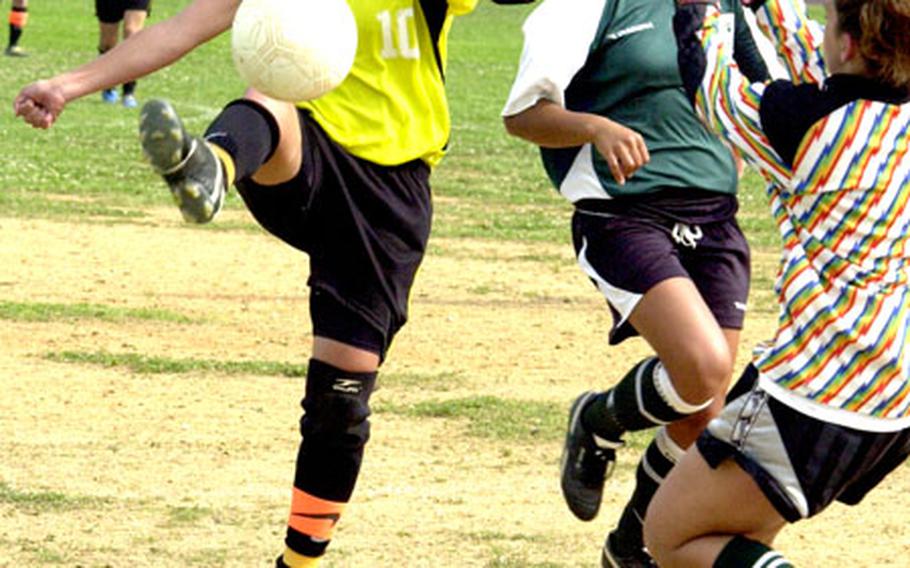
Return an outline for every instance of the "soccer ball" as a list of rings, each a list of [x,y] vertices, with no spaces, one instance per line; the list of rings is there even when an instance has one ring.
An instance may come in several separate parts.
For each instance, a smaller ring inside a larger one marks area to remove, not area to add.
[[[232,26],[232,56],[239,74],[249,85],[272,98],[294,102],[317,98],[339,85],[344,79],[352,66],[357,46],[357,31],[354,17],[346,0],[243,0],[237,9]]]

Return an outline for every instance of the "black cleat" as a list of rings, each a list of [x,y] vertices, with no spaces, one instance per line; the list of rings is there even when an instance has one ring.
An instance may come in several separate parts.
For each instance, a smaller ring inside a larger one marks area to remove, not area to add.
[[[174,199],[186,221],[199,224],[211,221],[222,207],[226,191],[224,176],[221,163],[207,143],[201,138],[189,136],[174,108],[167,101],[151,100],[142,107],[139,130],[143,152],[153,167],[166,180]]]
[[[603,546],[601,558],[601,564],[602,568],[657,568],[657,564],[644,548],[640,548],[628,554],[619,551],[617,546],[615,533],[611,532],[608,536]]]
[[[622,441],[609,440],[596,436],[585,429],[581,420],[582,409],[596,393],[589,391],[579,396],[571,406],[567,431],[561,461],[561,486],[563,495],[569,508],[575,516],[581,520],[588,521],[596,517],[601,503],[604,483],[612,473],[615,462],[615,450],[623,445]]]

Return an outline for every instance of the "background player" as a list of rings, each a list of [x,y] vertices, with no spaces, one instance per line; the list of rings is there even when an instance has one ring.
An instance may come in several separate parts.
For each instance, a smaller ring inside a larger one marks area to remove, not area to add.
[[[208,129],[207,139],[187,135],[172,106],[152,100],[143,108],[140,129],[145,153],[167,182],[185,218],[198,224],[210,221],[220,209],[228,186],[234,182],[253,215],[265,228],[295,248],[310,253],[310,312],[314,336],[303,404],[302,432],[284,553],[277,561],[277,566],[315,566],[328,545],[339,518],[354,489],[369,431],[369,401],[380,365],[395,334],[406,321],[408,295],[428,239],[432,209],[429,182],[430,168],[441,159],[451,131],[443,81],[448,30],[454,16],[472,11],[477,0],[367,0],[350,3],[358,24],[358,49],[350,76],[335,90],[317,100],[294,105],[269,99],[252,90],[226,106]],[[146,75],[172,62],[229,27],[239,0],[195,0],[177,15],[145,29],[85,66],[25,87],[15,100],[16,113],[35,127],[50,128],[68,101]]]
[[[98,52],[103,54],[118,44],[120,38],[122,21],[122,38],[126,40],[143,28],[150,9],[150,0],[95,0],[96,16],[99,22],[99,41]],[[123,83],[122,89],[123,93],[122,104],[128,108],[134,108],[139,104],[135,96],[136,80]],[[116,88],[102,90],[102,101],[109,103],[116,103],[119,98]]]
[[[705,121],[766,175],[772,211],[781,232],[783,251],[777,286],[780,324],[773,340],[756,348],[753,363],[731,395],[731,401],[662,485],[646,517],[647,544],[662,566],[787,567],[790,563],[769,547],[784,524],[815,515],[835,500],[853,505],[910,455],[910,169],[907,134],[910,129],[910,0],[827,0],[825,34],[806,18],[803,0],[770,0],[758,12],[758,20],[776,40],[793,82],[754,83],[744,78],[730,59],[729,17],[714,3],[683,3],[675,17],[681,73],[689,96]]]
[[[654,0],[618,3],[595,0],[569,3],[545,0],[524,23],[525,41],[519,71],[503,113],[507,131],[540,146],[545,170],[560,193],[575,205],[571,232],[580,268],[604,295],[616,322],[609,339],[613,345],[640,333],[657,353],[633,366],[612,390],[580,394],[571,408],[562,464],[562,491],[570,510],[581,520],[592,520],[599,510],[605,478],[610,474],[624,432],[661,426],[638,466],[635,490],[614,531],[607,538],[601,555],[604,566],[644,566],[652,562],[643,548],[641,520],[659,483],[721,405],[731,375],[749,287],[749,248],[735,220],[737,171],[730,152],[699,123],[680,87],[672,27],[673,5]],[[737,57],[743,67],[760,80],[768,75],[743,18],[737,20]]]
[[[8,44],[4,52],[6,56],[21,57],[28,55],[18,44],[24,29],[28,21],[28,0],[12,0],[12,6],[8,17],[9,25],[9,29]]]

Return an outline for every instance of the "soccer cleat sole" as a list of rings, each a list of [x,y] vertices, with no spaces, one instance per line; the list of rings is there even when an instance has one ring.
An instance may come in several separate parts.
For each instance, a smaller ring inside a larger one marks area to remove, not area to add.
[[[151,100],[143,106],[140,116],[140,140],[145,157],[156,171],[165,178],[176,204],[187,222],[200,224],[210,221],[220,209],[223,199],[223,180],[220,166],[213,154],[208,157],[209,166],[205,164],[206,159],[202,154],[210,151],[202,140],[189,138],[178,115],[171,105],[165,101]],[[207,177],[198,175],[200,171],[208,168],[211,175]],[[209,179],[212,187],[208,190],[203,184],[203,179]]]
[[[140,117],[140,139],[143,151],[148,161],[159,174],[166,175],[179,166],[183,158],[184,148],[187,144],[187,135],[178,116],[172,106],[167,101],[153,100],[148,102],[143,106]]]

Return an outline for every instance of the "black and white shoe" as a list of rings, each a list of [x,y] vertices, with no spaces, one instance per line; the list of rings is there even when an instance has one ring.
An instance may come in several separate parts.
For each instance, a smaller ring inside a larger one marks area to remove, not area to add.
[[[174,199],[186,221],[199,224],[211,221],[222,207],[226,191],[223,167],[213,151],[203,139],[189,136],[174,108],[166,101],[153,99],[147,102],[141,110],[139,133],[143,152],[152,166],[166,181]]]
[[[581,417],[583,409],[596,393],[589,391],[582,394],[575,400],[570,409],[568,425],[561,461],[561,489],[568,507],[577,518],[588,521],[596,517],[600,507],[605,480],[611,475],[615,465],[615,451],[624,444],[621,440],[607,440],[587,431],[582,423]]]
[[[618,550],[615,533],[610,532],[605,542],[602,550],[601,563],[602,568],[657,568],[657,564],[644,548],[639,548],[630,553],[623,553]]]

